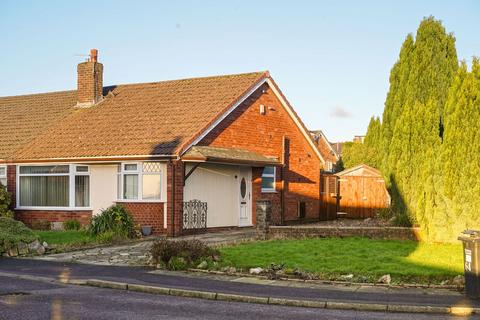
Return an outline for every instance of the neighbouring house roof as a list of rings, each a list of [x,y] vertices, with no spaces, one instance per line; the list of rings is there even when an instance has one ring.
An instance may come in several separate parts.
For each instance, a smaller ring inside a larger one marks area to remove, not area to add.
[[[182,156],[182,160],[187,161],[202,161],[238,163],[265,165],[273,165],[280,164],[279,160],[275,157],[270,157],[254,152],[240,149],[203,146],[193,146]]]
[[[337,153],[329,142],[324,133],[320,130],[311,130],[310,132],[322,156],[326,161],[331,161],[329,162],[336,163],[339,159],[339,157]]]
[[[335,143],[331,143],[332,148],[333,148],[338,156],[341,157],[343,148],[344,142],[333,142]]]
[[[164,156],[176,154],[180,148],[203,130],[241,97],[259,82],[269,77],[268,72],[251,73],[148,83],[132,84],[104,87],[104,100],[89,108],[76,108],[76,91],[59,92],[0,98],[0,159],[11,161],[53,159],[97,158],[116,156]]]
[[[26,144],[60,121],[75,112],[74,106],[77,100],[76,91],[65,91],[43,94],[37,94],[18,96],[0,98],[0,159],[7,159],[12,158],[14,153],[22,146]]]
[[[381,172],[377,169],[376,169],[365,164],[361,164],[361,165],[356,166],[337,173],[335,174],[338,176],[367,176],[378,177],[382,177],[382,176]]]

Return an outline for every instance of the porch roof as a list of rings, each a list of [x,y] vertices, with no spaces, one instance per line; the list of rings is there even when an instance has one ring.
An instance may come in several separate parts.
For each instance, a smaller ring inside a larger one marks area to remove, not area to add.
[[[204,162],[208,161],[229,163],[248,164],[263,166],[266,165],[279,165],[280,163],[277,157],[266,156],[259,153],[241,149],[233,148],[226,148],[206,146],[193,146],[182,156],[182,160],[187,161],[193,161]]]

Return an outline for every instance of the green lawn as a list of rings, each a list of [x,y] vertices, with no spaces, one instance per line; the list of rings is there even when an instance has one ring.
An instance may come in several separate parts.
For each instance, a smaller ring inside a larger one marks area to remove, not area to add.
[[[41,241],[46,241],[49,245],[58,246],[67,246],[72,247],[90,244],[95,242],[95,237],[89,235],[86,231],[41,231],[35,230],[34,232],[40,237]]]
[[[280,264],[284,263],[287,269],[299,268],[299,270],[316,273],[323,279],[340,279],[341,275],[354,274],[354,281],[374,281],[384,274],[390,274],[393,282],[397,283],[401,282],[436,283],[463,273],[463,260],[461,244],[430,244],[411,241],[377,240],[372,240],[365,238],[321,238],[319,239],[289,240],[279,240],[247,243],[234,246],[221,248],[222,258],[221,266],[234,266],[245,270],[251,267],[267,267],[272,263]]]

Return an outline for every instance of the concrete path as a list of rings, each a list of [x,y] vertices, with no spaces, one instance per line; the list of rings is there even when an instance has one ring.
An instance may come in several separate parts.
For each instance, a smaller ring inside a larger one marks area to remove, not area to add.
[[[124,266],[143,266],[148,265],[149,253],[151,247],[154,241],[161,238],[154,238],[147,240],[126,245],[108,246],[104,246],[95,248],[76,251],[35,257],[34,259],[49,261],[66,262],[72,262],[99,265]],[[254,229],[250,228],[247,229],[233,230],[180,237],[174,239],[198,239],[209,244],[218,246],[232,244],[247,241],[254,239],[256,234]]]

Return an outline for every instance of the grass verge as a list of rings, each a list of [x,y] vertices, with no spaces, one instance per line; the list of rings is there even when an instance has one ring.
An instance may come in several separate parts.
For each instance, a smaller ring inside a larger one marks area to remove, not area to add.
[[[92,236],[87,232],[83,230],[59,231],[41,231],[35,230],[34,233],[39,237],[41,241],[46,241],[49,245],[49,247],[55,248],[55,251],[64,251],[69,249],[80,248],[84,246],[92,245],[97,243],[96,238]]]
[[[381,240],[373,240],[366,238],[318,238],[316,239],[288,240],[277,240],[247,243],[220,249],[222,260],[219,267],[231,266],[245,270],[254,267],[261,267],[266,268],[273,263],[279,265],[283,263],[286,273],[298,271],[313,273],[321,279],[336,280],[342,280],[344,275],[353,274],[351,281],[362,282],[374,282],[383,275],[390,274],[392,278],[392,283],[439,283],[445,280],[450,280],[455,276],[463,273],[463,260],[461,244],[444,244],[422,243],[411,241]]]

